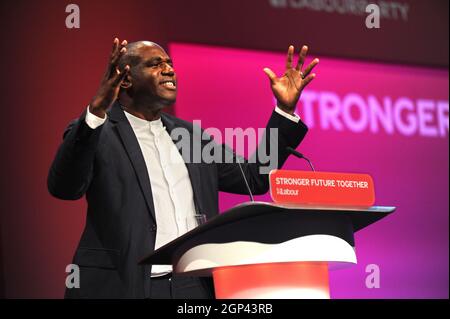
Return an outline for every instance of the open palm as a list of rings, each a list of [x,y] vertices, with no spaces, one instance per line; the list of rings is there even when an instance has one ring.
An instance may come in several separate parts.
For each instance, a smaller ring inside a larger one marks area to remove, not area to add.
[[[319,63],[319,59],[314,59],[306,68],[302,73],[303,66],[306,56],[308,50],[308,46],[303,46],[300,51],[298,63],[294,69],[292,66],[294,47],[289,45],[286,64],[286,71],[281,77],[277,77],[273,71],[265,67],[264,71],[268,76],[270,80],[273,93],[278,102],[278,106],[284,111],[291,114],[294,113],[296,105],[300,97],[302,90],[315,78],[316,74],[311,72],[315,66]]]

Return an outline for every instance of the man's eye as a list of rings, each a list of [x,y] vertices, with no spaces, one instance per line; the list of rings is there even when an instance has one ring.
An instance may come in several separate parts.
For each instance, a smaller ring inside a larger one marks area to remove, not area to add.
[[[158,63],[153,63],[149,64],[149,67],[153,67],[151,68],[158,67],[162,67],[160,68],[164,67],[165,62],[160,62]],[[173,63],[166,63],[171,67],[173,67]]]

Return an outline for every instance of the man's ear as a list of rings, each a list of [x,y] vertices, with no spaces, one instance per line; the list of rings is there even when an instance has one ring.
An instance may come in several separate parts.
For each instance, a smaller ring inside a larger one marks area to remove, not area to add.
[[[132,85],[129,73],[122,81],[120,85],[121,88],[126,89],[130,88]]]

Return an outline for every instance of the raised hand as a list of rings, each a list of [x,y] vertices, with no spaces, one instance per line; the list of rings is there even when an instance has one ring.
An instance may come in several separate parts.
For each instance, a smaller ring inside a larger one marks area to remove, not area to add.
[[[286,70],[282,77],[278,78],[273,71],[268,68],[264,68],[264,72],[268,75],[271,83],[271,88],[275,97],[276,97],[278,106],[284,111],[293,115],[297,103],[303,90],[316,76],[316,74],[311,72],[315,66],[319,63],[319,59],[315,59],[308,65],[304,71],[302,71],[303,66],[306,56],[308,50],[308,46],[303,46],[301,50],[300,50],[298,62],[295,68],[292,67],[294,48],[291,44],[288,49],[286,65]]]
[[[117,97],[120,89],[120,85],[130,69],[129,65],[126,65],[122,71],[118,69],[119,60],[126,51],[127,40],[123,40],[119,45],[119,38],[114,38],[112,50],[107,68],[96,94],[91,101],[89,107],[89,111],[95,115],[104,118],[107,110]]]

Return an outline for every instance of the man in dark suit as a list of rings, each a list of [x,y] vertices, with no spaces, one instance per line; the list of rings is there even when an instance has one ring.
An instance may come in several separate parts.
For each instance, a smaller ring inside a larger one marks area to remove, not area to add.
[[[146,41],[132,43],[122,42],[115,38],[108,67],[97,93],[81,116],[69,125],[64,135],[64,139],[51,166],[48,178],[48,189],[53,196],[67,200],[76,200],[86,195],[88,208],[85,228],[73,260],[80,268],[80,288],[66,289],[66,297],[73,298],[214,298],[210,281],[198,278],[174,276],[170,266],[142,266],[137,263],[143,256],[188,231],[187,220],[200,213],[212,217],[218,213],[218,191],[224,191],[243,194],[248,193],[241,171],[235,161],[192,161],[177,149],[178,142],[171,133],[182,128],[191,138],[199,138],[193,125],[160,111],[175,102],[177,90],[177,80],[171,59],[159,45]],[[272,89],[278,103],[268,123],[264,139],[269,145],[269,152],[277,151],[277,167],[281,167],[287,158],[286,146],[297,147],[307,132],[307,128],[294,113],[297,102],[303,89],[316,75],[310,72],[318,62],[317,58],[301,72],[308,47],[301,48],[298,64],[292,67],[294,49],[291,45],[288,50],[286,72],[280,79],[269,69],[264,69],[270,80]],[[264,165],[256,154],[255,160],[241,164],[251,190],[254,194],[262,194],[268,191],[268,176],[259,169]],[[237,157],[226,146],[218,146],[223,153]],[[278,135],[272,137],[269,128],[277,129]]]

